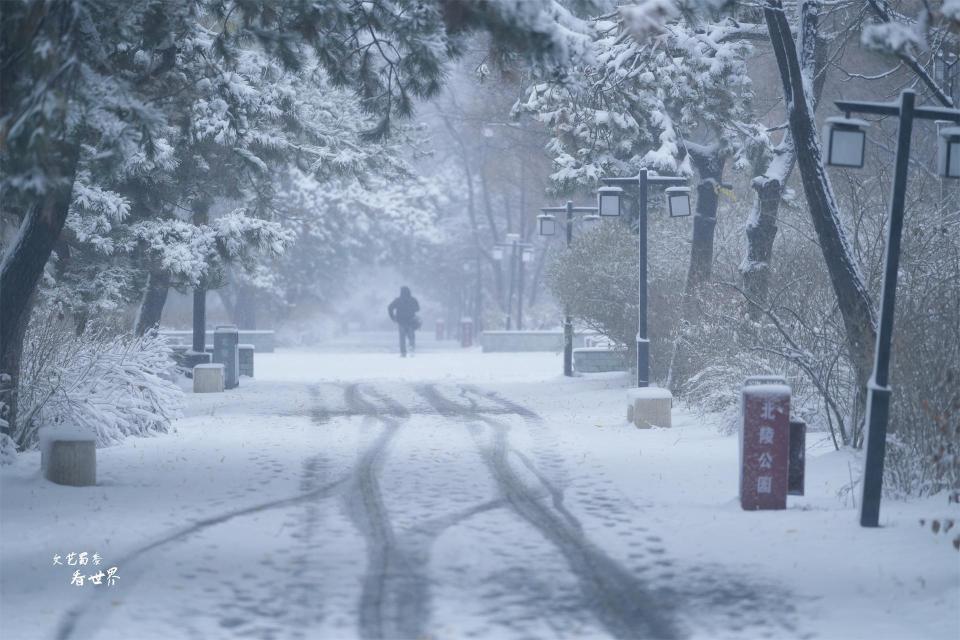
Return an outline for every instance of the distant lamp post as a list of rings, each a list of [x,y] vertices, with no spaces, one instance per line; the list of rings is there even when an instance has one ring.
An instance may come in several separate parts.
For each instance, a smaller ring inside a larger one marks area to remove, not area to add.
[[[503,260],[507,252],[509,252],[510,283],[507,304],[507,314],[505,320],[505,330],[512,330],[512,310],[514,294],[515,278],[517,270],[516,261],[519,252],[521,279],[522,277],[522,264],[530,261],[533,256],[533,245],[529,243],[520,241],[521,237],[519,233],[507,233],[504,237],[505,242],[493,246],[492,251],[492,257],[497,261]],[[522,329],[522,280],[521,282],[520,298],[518,302],[518,329]]]
[[[554,236],[557,230],[557,224],[556,217],[551,214],[541,214],[537,216],[539,231],[539,235],[547,237]]]
[[[691,204],[690,195],[691,189],[688,187],[671,187],[664,190],[667,202],[670,218],[687,217],[691,215]]]
[[[866,121],[847,117],[832,117],[827,119],[824,136],[824,144],[827,150],[827,164],[831,166],[851,168],[860,168],[864,166],[866,131],[869,125]]]
[[[650,173],[647,168],[641,168],[637,176],[621,178],[603,178],[602,182],[608,185],[605,189],[619,185],[636,189],[636,197],[639,205],[638,228],[638,332],[636,337],[637,361],[637,387],[649,387],[649,341],[647,329],[647,290],[648,244],[647,227],[648,193],[649,185],[674,185],[674,189],[687,183],[687,178],[672,176],[662,176]],[[671,216],[678,217],[684,205],[688,216],[690,211],[689,198],[689,188],[682,192],[676,192],[676,207],[677,215],[674,214],[674,204],[668,196],[668,206]],[[621,188],[620,205],[625,197]]]
[[[622,212],[622,204],[624,193],[622,188],[614,186],[605,186],[598,189],[598,205],[599,215],[605,217],[619,217]]]
[[[945,178],[960,178],[960,127],[954,126],[952,127],[942,127],[939,133],[938,154],[938,175]]]
[[[574,219],[575,214],[584,214],[584,221],[592,226],[596,222],[588,222],[587,218],[598,218],[598,207],[574,206],[572,201],[567,201],[563,207],[545,207],[541,209],[542,215],[538,216],[541,222],[541,235],[550,236],[555,234],[557,223],[554,213],[565,213],[565,227],[566,245],[568,249],[572,246]],[[565,309],[564,328],[564,375],[568,377],[573,376],[573,363],[572,359],[573,347],[573,321],[569,309]],[[543,233],[544,220],[549,220],[550,233]]]
[[[881,103],[838,101],[834,104],[845,113],[861,113],[898,117],[898,138],[896,150],[894,180],[890,202],[889,229],[886,243],[884,276],[880,307],[880,316],[876,339],[873,373],[867,385],[866,448],[860,515],[860,524],[864,527],[879,527],[879,510],[881,497],[887,428],[892,391],[889,385],[889,366],[898,272],[913,121],[917,119],[930,120],[946,120],[960,125],[960,110],[915,105],[916,93],[905,89],[897,102]],[[948,126],[946,136],[941,129],[940,150],[943,160],[942,175],[960,175],[958,164],[953,155],[958,149],[958,136],[950,131],[959,129]],[[862,156],[857,164],[841,164],[837,166],[863,166]],[[853,154],[843,158],[857,159]]]

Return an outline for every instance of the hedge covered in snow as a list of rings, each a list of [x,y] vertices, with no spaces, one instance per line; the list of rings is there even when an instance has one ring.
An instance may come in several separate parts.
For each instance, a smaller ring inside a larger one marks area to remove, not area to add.
[[[32,322],[26,341],[19,395],[19,418],[13,440],[20,451],[38,447],[38,430],[42,427],[67,427],[84,429],[94,435],[99,446],[110,444],[132,435],[141,436],[169,430],[182,409],[183,393],[175,383],[175,371],[170,348],[165,338],[152,331],[139,338],[111,327],[90,327],[78,335],[69,322]]]

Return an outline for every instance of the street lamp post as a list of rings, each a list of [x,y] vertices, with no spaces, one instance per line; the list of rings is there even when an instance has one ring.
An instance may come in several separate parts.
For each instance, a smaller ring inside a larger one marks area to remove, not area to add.
[[[638,262],[638,283],[639,295],[638,318],[638,332],[636,337],[637,359],[637,387],[649,387],[649,341],[647,323],[647,301],[648,239],[647,232],[648,190],[650,185],[686,185],[687,179],[682,177],[650,175],[647,168],[642,168],[637,176],[624,178],[603,178],[602,182],[609,187],[615,186],[624,187],[637,187],[638,192],[637,197],[639,205],[638,234],[639,257]],[[689,189],[684,190],[668,189],[668,204],[672,217],[690,216]],[[602,188],[598,194],[600,206],[604,207],[604,198],[614,196]],[[618,205],[617,210],[622,210],[622,205]]]
[[[544,236],[555,236],[557,223],[554,213],[565,213],[565,218],[566,245],[568,250],[572,244],[573,236],[573,224],[575,214],[586,214],[584,219],[592,224],[598,219],[598,207],[574,206],[572,201],[568,200],[563,207],[547,207],[541,208],[542,213],[538,218],[540,234]],[[573,374],[573,321],[569,309],[566,307],[564,322],[564,375],[570,378]]]
[[[868,391],[866,420],[867,426],[866,449],[860,516],[860,524],[864,527],[879,527],[879,508],[881,498],[887,427],[890,403],[889,366],[896,291],[913,119],[944,120],[960,123],[960,110],[935,107],[915,106],[915,92],[906,90],[901,93],[899,102],[881,103],[846,101],[835,101],[836,106],[847,114],[856,113],[898,117],[898,139],[895,158],[895,173],[890,208],[890,226],[886,244],[884,277],[880,308],[880,319],[876,340],[873,372],[867,386]],[[847,126],[840,137],[836,135],[838,129],[835,123],[829,123],[826,138],[828,164],[835,166],[863,166],[863,147],[861,138],[851,134],[851,127]],[[960,164],[947,162],[953,149],[960,153],[960,138],[948,128],[940,137],[940,153],[944,161],[938,169],[942,177],[953,178],[960,177]]]
[[[512,314],[515,280],[517,269],[516,261],[518,252],[521,252],[521,268],[522,270],[522,263],[532,258],[533,244],[520,241],[520,235],[516,233],[509,233],[505,235],[506,242],[493,245],[493,256],[495,260],[500,261],[504,258],[506,253],[509,252],[509,263],[510,275],[509,290],[507,302],[507,315],[505,321],[505,330],[512,330]],[[518,317],[518,329],[522,329],[522,319]],[[522,281],[520,286],[520,295],[522,298]],[[522,314],[522,300],[519,307]],[[521,279],[523,274],[521,269],[520,277]]]

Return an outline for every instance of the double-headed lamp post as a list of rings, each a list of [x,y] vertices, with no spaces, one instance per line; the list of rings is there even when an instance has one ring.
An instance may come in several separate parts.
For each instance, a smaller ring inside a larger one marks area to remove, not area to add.
[[[686,187],[687,179],[682,177],[664,176],[649,173],[644,167],[637,176],[622,178],[603,178],[602,182],[606,185],[598,190],[598,205],[601,216],[619,216],[623,210],[623,201],[626,196],[623,188],[637,188],[637,200],[639,205],[638,234],[639,255],[638,260],[638,281],[639,295],[638,318],[638,332],[636,338],[637,364],[637,387],[649,387],[649,339],[647,327],[647,292],[648,242],[647,229],[648,193],[650,185],[671,185],[664,191],[670,217],[685,217],[691,215],[690,188]]]
[[[514,280],[516,273],[515,259],[519,251],[522,264],[532,261],[534,256],[534,244],[520,241],[520,234],[508,232],[505,236],[505,242],[494,245],[491,256],[498,261],[502,261],[509,251],[510,285],[507,303],[506,330],[512,330],[512,302],[514,295]],[[520,285],[519,300],[518,329],[522,329],[522,279]]]
[[[592,226],[600,220],[597,207],[574,206],[572,201],[567,201],[563,207],[545,207],[541,209],[542,213],[538,217],[538,223],[539,235],[547,237],[554,236],[561,224],[565,225],[566,245],[568,249],[572,243],[574,218],[576,214],[585,214],[583,220],[587,225]],[[572,360],[573,348],[573,322],[569,310],[566,308],[564,322],[564,375],[569,377],[573,375],[573,364]],[[555,213],[565,213],[565,221],[561,223],[556,219]]]
[[[889,366],[896,291],[913,119],[919,119],[960,123],[960,110],[935,107],[915,106],[915,93],[910,90],[902,91],[899,102],[884,103],[836,101],[837,107],[847,115],[842,118],[829,118],[824,133],[827,163],[832,166],[859,168],[863,166],[867,123],[848,117],[853,113],[898,117],[898,138],[895,160],[895,172],[891,201],[879,325],[876,337],[874,368],[868,384],[866,451],[859,524],[864,527],[879,527],[879,508],[881,498],[887,427],[891,393],[889,382]],[[960,126],[940,128],[938,152],[938,173],[945,178],[960,178]]]

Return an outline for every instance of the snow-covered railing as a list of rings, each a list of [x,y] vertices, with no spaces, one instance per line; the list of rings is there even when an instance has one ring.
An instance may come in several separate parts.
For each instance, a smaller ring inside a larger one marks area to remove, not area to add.
[[[253,345],[257,353],[273,352],[275,348],[275,330],[246,330],[240,329],[239,334],[239,342],[243,344],[249,344]],[[175,345],[190,345],[192,341],[192,331],[178,330],[161,330],[160,334],[165,336]],[[206,344],[213,346],[213,331],[208,329],[205,333]]]
[[[558,330],[504,331],[484,331],[481,335],[480,340],[483,352],[526,352],[549,351],[559,352],[563,350],[563,332]],[[575,332],[573,347],[584,347],[587,336],[594,336],[595,332]]]

